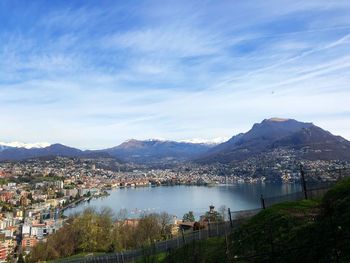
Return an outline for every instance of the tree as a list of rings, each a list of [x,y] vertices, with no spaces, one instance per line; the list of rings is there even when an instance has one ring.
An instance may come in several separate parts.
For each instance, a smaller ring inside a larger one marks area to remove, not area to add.
[[[161,227],[161,234],[164,239],[166,239],[171,233],[172,216],[165,212],[162,212],[159,216],[159,223]]]
[[[24,260],[22,252],[21,255],[20,253],[17,261],[17,263],[24,263]]]
[[[183,222],[195,222],[195,218],[193,212],[194,211],[189,211],[188,213],[184,214],[183,218]]]
[[[79,193],[80,192],[78,192],[75,197],[76,200],[79,200],[81,197]]]
[[[33,199],[32,193],[29,193],[27,197],[32,203]]]
[[[115,251],[122,251],[126,249],[134,248],[135,246],[135,237],[137,237],[136,230],[136,228],[126,223],[126,221],[118,221],[114,226],[112,232],[112,237],[110,250]]]
[[[32,250],[30,254],[30,257],[28,257],[28,261],[31,262],[38,262],[43,261],[48,259],[47,248],[47,244],[42,242],[37,243],[35,246]]]
[[[136,235],[134,240],[137,247],[138,246],[149,245],[153,243],[155,241],[160,239],[161,237],[161,226],[158,220],[158,216],[159,215],[151,213],[153,214],[143,215],[141,218],[135,230]]]
[[[117,220],[122,221],[126,220],[128,216],[128,210],[124,208],[122,209],[120,209],[116,216]]]
[[[221,206],[219,209],[219,213],[221,214],[222,220],[226,221],[227,217],[227,209],[225,205]]]
[[[86,209],[83,213],[81,217],[79,217],[75,223],[76,226],[79,231],[79,248],[84,252],[88,252],[99,251],[103,250],[104,246],[104,242],[100,243],[102,239],[103,240],[107,239],[107,235],[110,231],[103,232],[104,228],[102,220],[104,223],[105,219],[100,219],[97,213],[94,209]],[[107,224],[109,225],[109,221]]]
[[[206,212],[204,216],[201,216],[201,220],[211,222],[220,222],[224,221],[223,215],[218,212],[219,211],[214,210],[214,206],[210,206],[210,211]]]
[[[64,226],[53,234],[48,237],[46,242],[39,242],[32,250],[28,257],[28,262],[39,262],[66,257],[83,252],[107,252],[122,251],[128,249],[139,248],[145,245],[149,245],[156,241],[169,237],[172,217],[167,213],[157,214],[145,214],[133,224],[129,224],[127,220],[119,220],[114,223],[114,216],[111,209],[107,208],[97,211],[88,207],[83,213],[72,216],[66,221]],[[122,210],[119,217],[126,218],[126,210]]]
[[[62,192],[56,192],[56,198],[60,198],[64,197],[64,193]]]
[[[205,221],[214,222],[220,222],[224,221],[222,216],[219,212],[215,211],[211,212],[205,212],[207,213],[203,216],[203,220]]]

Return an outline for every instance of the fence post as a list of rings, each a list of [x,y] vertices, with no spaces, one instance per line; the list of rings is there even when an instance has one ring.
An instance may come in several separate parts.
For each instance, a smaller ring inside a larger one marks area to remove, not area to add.
[[[182,228],[181,230],[183,242],[183,244],[186,244],[184,233],[184,231]]]
[[[208,222],[208,239],[211,235],[211,228],[210,219]]]
[[[270,244],[271,254],[270,259],[269,257],[270,262],[275,262],[275,250],[273,237],[271,225],[268,222],[269,234]]]
[[[265,206],[265,201],[262,194],[261,193],[261,197],[260,197],[262,209],[263,209],[267,208]]]
[[[227,232],[226,225],[225,226],[225,230],[224,228],[225,233],[225,237],[226,251],[225,250],[226,254],[225,256],[226,258],[227,259],[228,259],[229,249],[228,240],[227,236]]]
[[[231,213],[230,208],[228,208],[228,211],[230,223],[231,228],[233,228],[232,216]]]
[[[305,199],[308,199],[307,190],[306,186],[305,175],[302,164],[300,164],[300,171],[302,182],[303,190]]]

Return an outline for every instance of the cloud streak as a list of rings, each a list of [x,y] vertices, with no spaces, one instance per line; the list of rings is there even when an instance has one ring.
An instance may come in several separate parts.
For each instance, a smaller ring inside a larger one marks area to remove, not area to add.
[[[129,138],[162,138],[180,140],[199,140],[210,138],[226,138],[249,129],[252,124],[268,117],[277,116],[295,118],[306,121],[312,121],[335,133],[350,139],[350,104],[347,100],[350,96],[350,78],[347,73],[350,66],[350,21],[344,15],[350,11],[349,1],[326,2],[320,1],[242,1],[180,1],[165,3],[144,0],[136,7],[124,1],[104,3],[35,3],[26,9],[26,2],[13,6],[12,2],[3,3],[1,17],[0,30],[0,123],[0,141],[16,141],[35,142],[39,141],[60,142],[82,148],[101,148],[115,145]]]

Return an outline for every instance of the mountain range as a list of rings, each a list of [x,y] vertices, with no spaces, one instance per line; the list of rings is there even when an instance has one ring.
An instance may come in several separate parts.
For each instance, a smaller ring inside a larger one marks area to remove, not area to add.
[[[196,156],[199,156],[207,151],[215,145],[211,144],[198,143],[180,142],[170,141],[154,140],[146,140],[142,141],[133,139],[125,142],[115,147],[103,150],[101,151],[107,153],[114,157],[116,157],[128,162],[147,163],[153,163],[175,161],[185,161],[191,159]]]
[[[92,158],[107,157],[114,158],[120,161],[126,162],[145,163],[160,163],[176,161],[176,162],[189,160],[196,156],[203,154],[209,149],[215,146],[215,144],[193,143],[156,140],[139,140],[131,139],[115,147],[101,150],[85,150],[85,151],[60,144],[53,144],[46,147],[34,147],[30,148],[18,147],[13,147],[4,145],[0,145],[0,161],[9,160],[22,160],[32,158],[51,156],[78,157],[87,157]]]
[[[48,146],[44,144],[34,144],[33,147],[26,147],[0,143],[0,160],[21,160],[31,158],[50,156],[83,157],[97,158],[98,157],[111,157],[125,162],[146,163],[158,163],[178,161],[192,161],[200,163],[228,163],[238,161],[242,161],[258,155],[281,149],[295,151],[301,159],[318,160],[341,160],[350,161],[350,142],[339,136],[332,135],[331,133],[320,128],[311,123],[301,122],[292,119],[270,118],[256,124],[247,132],[236,135],[227,141],[222,143],[216,144],[181,142],[157,140],[129,140],[115,147],[101,150],[88,150],[84,151],[60,144],[53,144]]]

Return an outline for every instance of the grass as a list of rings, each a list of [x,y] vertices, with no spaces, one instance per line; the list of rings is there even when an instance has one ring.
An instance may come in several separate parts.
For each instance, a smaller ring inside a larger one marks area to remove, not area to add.
[[[160,262],[164,262],[165,259],[167,255],[166,253],[159,253],[159,254],[148,256],[146,256],[135,261],[135,263],[147,263]]]
[[[158,254],[152,257],[145,257],[136,262],[139,263],[193,263],[219,263],[226,262],[226,241],[224,237],[216,237],[201,241],[193,242],[188,244],[181,248],[164,253]]]
[[[56,263],[65,262],[67,260],[77,259],[89,256],[96,256],[105,255],[105,253],[101,252],[87,253],[89,252],[85,252],[77,254],[64,258],[62,258],[54,260],[49,261],[47,262]]]
[[[303,201],[289,202],[285,202],[274,205],[262,211],[255,216],[250,220],[250,224],[256,224],[262,221],[272,220],[276,215],[285,217],[294,218],[295,220],[300,219],[302,220],[310,216],[313,216],[319,213],[319,208],[320,202],[317,200],[301,200]]]
[[[326,193],[322,200],[325,204],[329,204],[337,200],[346,198],[350,196],[350,178],[347,178],[339,182]]]
[[[286,202],[275,205],[261,212],[249,220],[234,232],[230,238],[230,258],[248,259],[257,262],[267,262],[271,261],[280,262],[334,262],[337,256],[341,256],[344,262],[349,262],[350,253],[348,235],[350,231],[350,178],[340,182],[325,194],[323,198],[316,200],[304,200],[296,202]]]

